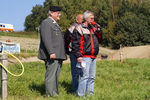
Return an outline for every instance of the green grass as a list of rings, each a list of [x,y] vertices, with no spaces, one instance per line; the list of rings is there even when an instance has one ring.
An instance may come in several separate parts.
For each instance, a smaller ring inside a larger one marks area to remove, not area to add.
[[[38,51],[34,50],[20,50],[22,51],[18,54],[12,54],[15,56],[20,59],[23,58],[36,57],[37,57],[37,55]],[[8,59],[9,58],[16,60],[10,55],[8,55]]]
[[[37,57],[38,51],[34,50],[21,50],[21,53],[19,54],[15,54],[16,57],[23,58],[33,57]]]
[[[86,96],[86,100],[150,100],[150,59],[128,59],[123,62],[115,61],[97,61],[96,79],[95,82],[95,94],[92,98],[91,96],[87,97]],[[84,98],[80,98],[76,96],[71,93],[71,81],[70,64],[63,64],[60,75],[59,80],[59,89],[60,93],[58,97],[50,98],[45,97],[44,77],[45,73],[44,63],[36,62],[32,63],[24,63],[25,69],[25,70],[24,74],[20,77],[14,77],[10,75],[8,75],[8,100],[84,100]],[[17,73],[21,72],[21,67],[17,64],[15,65],[9,65],[9,70],[10,70],[15,73]]]
[[[0,36],[7,36],[18,37],[31,38],[35,38],[35,39],[39,38],[39,33],[33,32],[0,32]]]

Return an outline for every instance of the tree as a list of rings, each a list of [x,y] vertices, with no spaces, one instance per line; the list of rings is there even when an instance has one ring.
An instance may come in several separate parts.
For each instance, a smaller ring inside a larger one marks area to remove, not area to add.
[[[26,17],[24,25],[26,27],[25,30],[28,31],[35,31],[36,29],[36,27],[38,27],[40,23],[39,22],[41,21],[41,17],[38,15],[40,15],[40,11],[42,8],[42,6],[41,5],[38,5],[34,6],[31,12],[33,13],[31,14],[30,15]]]
[[[95,21],[100,24],[103,32],[102,40],[101,45],[115,48],[119,48],[120,43],[121,44],[125,46],[130,46],[148,44],[150,43],[150,1],[148,0],[76,0],[44,0],[46,1],[42,5],[38,5],[34,6],[30,14],[26,17],[24,25],[25,25],[25,30],[28,31],[36,31],[36,29],[44,19],[48,17],[48,13],[50,5],[58,5],[62,7],[61,15],[62,14],[60,21],[58,22],[63,32],[72,24],[75,22],[75,18],[77,14],[85,12],[87,10],[94,12],[95,17]]]
[[[24,27],[25,25],[25,31],[34,31],[34,25],[33,27],[34,24],[33,23],[32,14],[31,14],[27,16],[25,20]]]
[[[116,22],[114,34],[115,34],[114,40],[113,42],[114,48],[118,48],[121,43],[124,46],[134,46],[146,44],[150,43],[149,39],[147,37],[149,33],[149,37],[150,36],[149,32],[150,32],[147,26],[148,26],[148,23],[143,20],[142,17],[145,17],[141,15],[140,17],[135,14],[131,13],[132,12],[128,12],[124,15],[126,16],[121,17],[120,20],[119,20]]]

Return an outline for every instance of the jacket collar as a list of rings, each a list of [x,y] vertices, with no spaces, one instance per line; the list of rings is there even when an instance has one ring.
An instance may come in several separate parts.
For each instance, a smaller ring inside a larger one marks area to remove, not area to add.
[[[81,26],[84,28],[89,28],[87,26],[82,23]]]
[[[58,29],[62,32],[61,28],[60,27],[57,23],[52,17],[48,17],[57,28],[58,26]]]
[[[57,23],[52,17],[48,17],[54,22],[52,23]]]

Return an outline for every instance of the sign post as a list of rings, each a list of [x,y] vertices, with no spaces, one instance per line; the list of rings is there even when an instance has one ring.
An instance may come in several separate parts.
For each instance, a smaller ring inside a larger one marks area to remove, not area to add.
[[[1,55],[0,60],[1,64],[7,68],[8,68],[8,58],[7,54],[3,53],[3,51],[5,51],[11,53],[20,53],[20,44],[18,43],[12,43],[4,42],[0,41],[0,57]],[[7,100],[7,73],[1,66],[1,99],[3,100]]]

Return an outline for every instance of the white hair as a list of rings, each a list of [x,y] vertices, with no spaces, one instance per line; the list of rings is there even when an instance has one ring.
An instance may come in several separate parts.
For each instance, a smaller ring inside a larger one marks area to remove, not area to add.
[[[84,12],[83,15],[83,19],[85,19],[92,15],[94,15],[93,12],[92,12],[88,10]]]
[[[48,14],[52,12],[50,11],[49,9]]]

